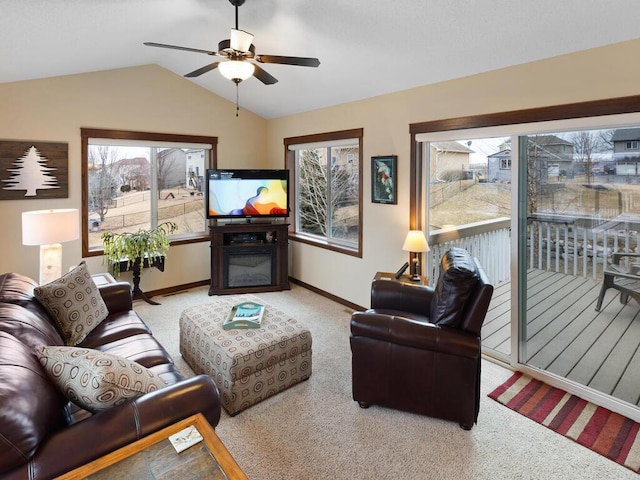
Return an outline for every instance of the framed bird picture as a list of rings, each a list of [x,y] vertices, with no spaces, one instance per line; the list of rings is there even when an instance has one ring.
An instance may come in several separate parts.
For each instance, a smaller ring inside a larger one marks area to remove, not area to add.
[[[371,184],[372,200],[373,203],[392,204],[397,204],[397,155],[390,155],[388,156],[378,156],[372,157],[371,170],[372,186]]]

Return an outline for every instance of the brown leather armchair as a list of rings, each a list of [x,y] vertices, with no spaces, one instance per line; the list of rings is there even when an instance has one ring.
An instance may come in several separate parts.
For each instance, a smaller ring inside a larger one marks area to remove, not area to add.
[[[351,321],[352,379],[353,397],[363,409],[373,404],[459,422],[461,427],[468,430],[477,422],[480,397],[481,342],[480,331],[494,290],[477,259],[461,248],[452,248],[442,257],[440,275],[435,288],[380,279],[373,281],[371,295],[371,310],[353,313]]]

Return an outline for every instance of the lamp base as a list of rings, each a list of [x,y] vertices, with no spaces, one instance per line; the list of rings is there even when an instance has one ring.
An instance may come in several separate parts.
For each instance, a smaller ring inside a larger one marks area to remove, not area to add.
[[[420,272],[420,262],[418,257],[418,253],[414,253],[414,256],[412,260],[412,274],[410,278],[410,280],[414,282],[418,282],[421,281]]]
[[[45,245],[40,245],[40,262],[39,283],[42,285],[49,283],[61,277],[62,263],[62,246],[59,242],[55,244]]]

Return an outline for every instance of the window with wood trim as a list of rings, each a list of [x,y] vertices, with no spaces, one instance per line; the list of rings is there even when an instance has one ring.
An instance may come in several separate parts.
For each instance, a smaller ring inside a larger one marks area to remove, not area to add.
[[[293,227],[292,238],[352,255],[361,256],[362,230],[362,129],[354,129],[285,139],[287,166],[291,172],[293,199],[292,219]]]
[[[205,218],[204,193],[204,182],[205,169],[215,166],[217,137],[210,137],[94,129],[82,129],[82,188],[83,192],[82,219],[83,224],[82,235],[83,256],[102,254],[102,236],[104,232],[134,232],[140,229],[153,228],[164,222],[170,221],[178,224],[178,230],[172,236],[172,241],[208,239],[207,223]]]

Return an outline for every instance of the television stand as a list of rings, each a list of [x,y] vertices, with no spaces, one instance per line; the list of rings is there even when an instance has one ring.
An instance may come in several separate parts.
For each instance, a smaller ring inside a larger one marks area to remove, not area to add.
[[[277,291],[290,289],[288,274],[288,223],[230,223],[228,224],[217,224],[210,227],[211,245],[211,279],[209,295]]]

